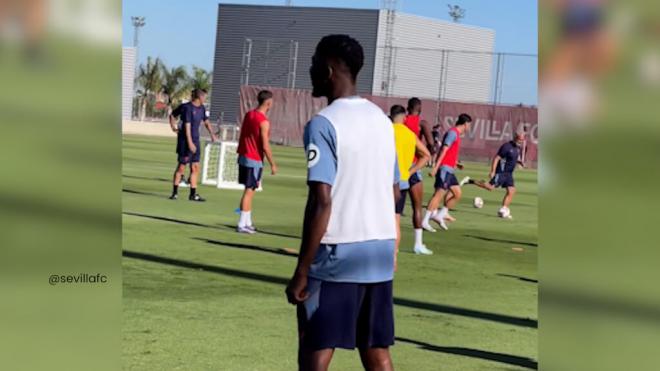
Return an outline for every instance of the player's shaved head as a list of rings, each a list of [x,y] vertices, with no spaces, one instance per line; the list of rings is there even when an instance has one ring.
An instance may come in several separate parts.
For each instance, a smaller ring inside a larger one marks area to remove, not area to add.
[[[407,109],[409,114],[419,114],[421,111],[421,107],[422,103],[420,99],[416,97],[411,97],[408,101]]]
[[[348,83],[354,86],[358,75],[364,63],[364,53],[362,47],[358,41],[347,35],[334,34],[323,37],[317,45],[310,69],[310,76],[312,81],[313,89],[312,95],[316,97],[330,97],[333,93],[340,85],[344,86]]]
[[[267,90],[263,90],[258,93],[257,98],[258,103],[260,106],[264,104],[267,100],[273,98],[273,94],[271,91]]]
[[[399,105],[393,105],[390,109],[390,114],[389,116],[391,120],[395,123],[399,123],[403,122],[404,118],[405,118],[406,110],[403,106]]]

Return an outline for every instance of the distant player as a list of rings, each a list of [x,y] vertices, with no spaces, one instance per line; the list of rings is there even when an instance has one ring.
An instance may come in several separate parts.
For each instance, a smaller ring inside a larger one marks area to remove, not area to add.
[[[258,107],[246,113],[241,126],[238,149],[239,183],[244,185],[245,189],[240,202],[240,215],[236,232],[251,234],[257,233],[253,224],[251,215],[252,201],[255,191],[259,187],[262,175],[264,155],[268,161],[273,175],[277,173],[277,167],[272,154],[269,139],[270,124],[266,115],[273,105],[273,93],[265,89],[257,94]]]
[[[502,201],[502,208],[508,209],[516,192],[515,184],[513,174],[518,164],[523,165],[522,161],[520,161],[521,149],[524,143],[524,134],[518,133],[514,139],[502,145],[492,160],[491,167],[489,174],[490,182],[469,180],[468,183],[473,184],[490,191],[496,188],[506,188],[506,193]],[[512,218],[509,212],[499,215],[506,218]]]
[[[356,77],[364,62],[363,49],[356,40],[346,35],[330,35],[323,38],[316,47],[310,71],[314,97],[327,97],[329,105],[312,118],[305,128],[304,139],[308,163],[308,198],[305,212],[301,247],[297,266],[286,290],[288,302],[298,305],[299,343],[299,370],[327,370],[335,348],[359,349],[363,367],[368,370],[394,370],[388,349],[394,342],[393,294],[392,287],[396,233],[395,202],[399,192],[393,124],[379,107],[357,95]]]
[[[446,132],[442,141],[442,146],[430,175],[435,177],[435,191],[428,204],[427,209],[422,225],[424,229],[435,232],[429,223],[431,219],[439,223],[442,228],[448,230],[445,219],[454,220],[449,213],[449,209],[454,207],[460,199],[462,194],[460,186],[455,175],[456,168],[463,168],[458,162],[461,138],[460,137],[468,128],[473,119],[468,115],[464,113],[458,116],[455,127]],[[444,196],[444,207],[438,211],[438,207],[443,199]]]
[[[199,165],[201,149],[200,140],[200,124],[203,122],[211,137],[212,141],[216,141],[216,137],[212,130],[210,122],[206,113],[205,100],[207,96],[207,91],[200,89],[194,89],[192,93],[192,99],[190,103],[181,106],[180,116],[183,123],[181,130],[178,130],[177,144],[178,164],[173,177],[173,190],[170,199],[175,200],[178,198],[178,185],[184,175],[186,165],[190,165],[191,170],[190,181],[190,191],[189,200],[193,201],[202,202],[206,200],[197,193],[197,182],[199,171]]]
[[[180,119],[184,108],[191,104],[189,100],[189,102],[183,103],[177,106],[170,114],[168,118],[170,126],[173,132],[178,134],[180,130],[182,130],[183,123]],[[190,182],[190,175],[188,176],[188,184],[182,175],[180,178],[178,185],[180,187],[190,187],[189,180]],[[177,169],[175,169],[174,177],[174,181],[176,181]],[[192,174],[192,167],[190,171]],[[192,101],[192,95],[191,98]],[[178,139],[177,142],[178,145]]]
[[[414,196],[410,186],[412,177],[417,177],[417,173],[427,164],[430,159],[431,155],[427,148],[413,132],[403,124],[405,117],[406,111],[402,105],[393,105],[390,110],[390,117],[393,123],[400,177],[399,187],[402,195],[396,205],[397,229],[398,233],[396,247],[398,253],[401,235],[400,230],[400,217],[403,211],[407,194],[411,193],[411,200]],[[414,228],[415,240],[413,251],[417,254],[431,255],[432,251],[426,248],[422,240],[423,229],[422,228],[422,216],[420,212],[413,212],[413,216],[412,220]]]
[[[429,123],[424,120],[421,120],[420,116],[422,109],[422,103],[419,98],[413,97],[408,100],[407,110],[408,114],[405,118],[404,125],[410,129],[415,135],[419,139],[426,145],[430,153],[432,153],[433,145],[432,131]],[[413,210],[413,220],[421,221],[423,212],[423,194],[424,194],[422,173],[421,170],[413,172],[408,180],[410,188],[410,193]],[[419,251],[430,252],[430,250],[424,249],[418,249]],[[421,228],[421,224],[417,223],[415,228]],[[419,241],[421,247],[421,235]],[[418,159],[415,157],[415,161]]]

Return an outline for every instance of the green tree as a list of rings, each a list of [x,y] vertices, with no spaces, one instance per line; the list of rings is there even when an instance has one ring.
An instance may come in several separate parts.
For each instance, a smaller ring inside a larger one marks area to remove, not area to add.
[[[168,117],[175,105],[179,104],[182,100],[186,98],[190,90],[190,78],[184,66],[167,69],[163,64],[162,69],[163,78],[162,91],[167,97],[168,111]]]
[[[203,89],[210,93],[212,81],[212,76],[211,72],[197,66],[192,66],[192,75],[190,79],[190,87],[193,89]]]
[[[139,66],[136,80],[138,88],[137,95],[140,101],[140,113],[139,111],[140,122],[145,120],[147,101],[155,101],[155,95],[160,92],[163,84],[162,73],[163,65],[162,61],[158,58],[153,59],[149,56],[146,63]]]

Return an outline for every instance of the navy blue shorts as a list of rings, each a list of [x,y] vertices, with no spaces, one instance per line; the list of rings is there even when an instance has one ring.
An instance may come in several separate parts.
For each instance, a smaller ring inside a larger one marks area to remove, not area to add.
[[[358,283],[346,283],[330,282],[309,278],[307,290],[310,294],[309,298],[302,304],[298,305],[297,311],[300,345],[301,349],[312,351],[331,348],[355,349],[382,348],[388,347],[394,344],[394,326],[392,281],[366,284]]]
[[[417,184],[423,181],[422,180],[421,171],[418,171],[410,176],[409,181],[408,181],[411,188],[416,184]]]
[[[188,164],[193,163],[200,162],[201,153],[202,149],[199,141],[195,142],[194,143],[197,149],[198,150],[194,153],[191,152],[187,144],[188,143],[177,143],[177,147],[178,161],[179,164]]]
[[[434,188],[439,189],[447,190],[453,186],[457,186],[459,183],[454,173],[441,169],[436,173]]]
[[[402,214],[405,207],[406,197],[410,189],[400,190],[400,197],[399,201],[395,204],[395,213],[400,215],[401,214]]]
[[[500,187],[504,188],[513,187],[515,186],[514,181],[513,174],[511,173],[498,173],[490,180],[490,184],[496,187]]]
[[[246,189],[255,189],[259,188],[260,183],[262,175],[263,167],[251,167],[239,165],[239,175],[238,180],[240,184],[244,185]]]

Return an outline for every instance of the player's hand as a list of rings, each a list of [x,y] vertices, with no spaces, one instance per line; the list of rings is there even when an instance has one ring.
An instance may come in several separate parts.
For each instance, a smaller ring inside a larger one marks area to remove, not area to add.
[[[436,168],[432,169],[429,173],[429,174],[431,177],[435,177],[437,172],[435,169]]]
[[[463,170],[464,168],[465,167],[461,164],[459,162],[456,166],[459,170]]]
[[[491,179],[495,176],[495,173],[494,172],[490,172],[488,176],[490,180]]]
[[[171,128],[174,133],[178,133],[178,127],[174,126],[171,126]]]
[[[212,134],[211,137],[212,142],[217,142],[218,140],[217,136],[214,134]]]
[[[294,305],[299,304],[303,302],[309,297],[309,293],[305,290],[307,286],[307,275],[300,272],[297,269],[293,276],[289,282],[285,291],[289,303]]]
[[[271,173],[272,175],[276,175],[277,171],[278,173],[278,169],[277,165],[273,164],[272,166],[271,164]]]
[[[190,148],[191,153],[193,153],[193,154],[197,152],[197,148],[195,144],[190,144],[189,148]]]

